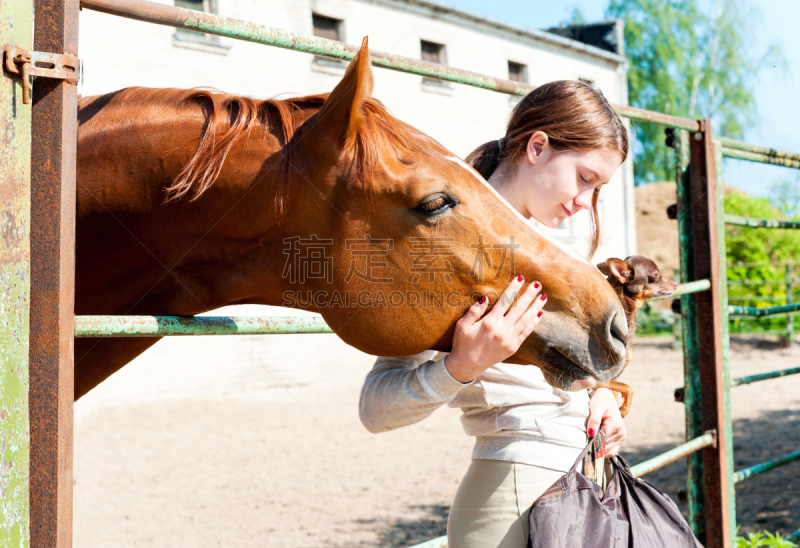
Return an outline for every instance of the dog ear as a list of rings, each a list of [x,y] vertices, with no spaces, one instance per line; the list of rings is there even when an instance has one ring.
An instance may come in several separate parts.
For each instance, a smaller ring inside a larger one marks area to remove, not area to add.
[[[600,272],[607,276],[612,276],[622,284],[626,284],[634,279],[634,273],[629,264],[622,260],[617,258],[610,258],[604,262],[596,265]]]

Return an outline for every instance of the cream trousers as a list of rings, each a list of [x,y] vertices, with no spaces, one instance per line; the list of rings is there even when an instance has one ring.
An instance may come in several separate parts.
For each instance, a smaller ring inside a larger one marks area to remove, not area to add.
[[[472,461],[456,492],[447,523],[448,548],[526,548],[529,531],[528,515],[531,504],[549,487],[563,476],[564,472],[523,464],[499,460],[477,459]]]

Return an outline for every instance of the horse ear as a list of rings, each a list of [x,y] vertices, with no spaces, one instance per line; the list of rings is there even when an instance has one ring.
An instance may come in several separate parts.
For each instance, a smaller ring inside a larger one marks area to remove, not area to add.
[[[633,280],[634,276],[633,269],[623,260],[615,258],[610,258],[605,262],[601,263],[596,266],[605,276],[612,276],[617,279],[620,283],[624,284]]]
[[[353,58],[348,66],[342,79],[332,91],[317,114],[318,123],[322,125],[321,131],[330,132],[344,143],[356,135],[364,118],[363,103],[365,98],[371,97],[373,86],[373,77],[368,46],[368,37],[364,36],[359,52]]]

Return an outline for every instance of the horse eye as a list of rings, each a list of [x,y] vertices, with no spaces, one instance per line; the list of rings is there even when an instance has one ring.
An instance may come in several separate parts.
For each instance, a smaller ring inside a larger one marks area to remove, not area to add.
[[[428,198],[414,209],[427,215],[434,215],[439,214],[453,207],[457,204],[457,201],[445,195],[437,194]]]

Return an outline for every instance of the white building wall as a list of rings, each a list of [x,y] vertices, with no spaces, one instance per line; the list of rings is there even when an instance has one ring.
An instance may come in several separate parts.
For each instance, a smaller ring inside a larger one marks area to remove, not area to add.
[[[371,48],[419,59],[421,39],[446,45],[447,65],[507,78],[509,60],[527,65],[529,82],[535,85],[555,80],[584,78],[593,81],[611,102],[626,104],[625,65],[608,55],[587,53],[593,49],[573,42],[574,47],[559,45],[517,32],[503,31],[452,14],[432,12],[414,0],[218,0],[217,11],[220,15],[312,35],[312,12],[344,21],[344,42],[359,45],[363,36],[369,36]],[[313,94],[330,91],[341,78],[344,69],[318,66],[308,54],[220,37],[217,52],[190,49],[173,42],[174,28],[133,21],[83,9],[80,18],[80,55],[86,66],[81,92],[85,96],[99,94],[130,86],[167,87],[211,87],[232,93],[262,98]],[[462,157],[485,141],[502,137],[515,97],[454,83],[446,88],[422,85],[422,77],[376,68],[374,96],[382,101],[395,116],[417,127]],[[595,257],[598,261],[610,256],[624,257],[635,252],[632,163],[630,159],[601,194],[603,244]],[[588,247],[589,218],[582,212],[554,233],[569,245],[583,253]]]

